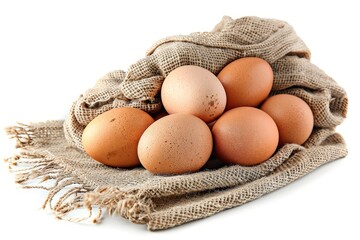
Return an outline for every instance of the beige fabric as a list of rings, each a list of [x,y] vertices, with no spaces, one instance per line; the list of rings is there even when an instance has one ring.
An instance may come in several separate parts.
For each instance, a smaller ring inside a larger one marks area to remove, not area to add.
[[[15,126],[8,129],[9,134],[18,139],[18,146],[23,150],[8,161],[17,175],[17,181],[28,187],[42,187],[41,183],[28,185],[29,180],[36,179],[47,181],[55,180],[53,187],[47,187],[49,195],[44,204],[49,206],[59,218],[66,218],[67,213],[83,206],[92,211],[98,208],[98,215],[91,218],[96,222],[100,221],[101,209],[105,208],[112,214],[121,215],[133,222],[147,224],[149,230],[164,229],[209,216],[223,210],[249,202],[290,183],[326,163],[347,156],[347,151],[345,143],[341,136],[334,131],[346,116],[348,102],[345,91],[331,78],[309,61],[310,54],[309,50],[288,24],[282,21],[252,17],[247,17],[234,20],[225,16],[212,32],[201,32],[183,36],[168,37],[157,42],[148,52],[146,57],[131,65],[126,73],[120,70],[111,72],[99,80],[93,88],[86,91],[73,105],[65,122],[61,121],[53,121]],[[236,59],[244,56],[256,56],[267,60],[273,68],[275,77],[272,94],[287,93],[299,96],[307,102],[314,113],[315,125],[312,135],[304,145],[289,144],[279,149],[272,158],[259,165],[250,167],[224,165],[216,159],[211,159],[203,169],[196,173],[173,176],[155,176],[142,168],[128,169],[110,168],[91,159],[83,152],[81,144],[81,135],[84,128],[94,117],[112,108],[126,106],[137,107],[154,114],[162,108],[159,93],[163,80],[170,71],[182,65],[190,64],[202,66],[216,74],[227,64]],[[55,195],[63,188],[70,189],[60,197],[55,199]],[[30,168],[21,168],[30,164]]]

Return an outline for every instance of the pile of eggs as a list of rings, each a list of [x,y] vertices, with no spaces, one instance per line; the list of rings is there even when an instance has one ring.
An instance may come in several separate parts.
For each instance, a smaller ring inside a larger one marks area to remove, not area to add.
[[[146,169],[155,174],[179,174],[197,171],[203,167],[209,159],[212,153],[225,163],[249,166],[259,164],[267,160],[275,153],[276,149],[288,143],[303,144],[311,134],[314,123],[313,113],[307,103],[295,96],[286,94],[280,94],[269,97],[274,78],[271,66],[264,59],[253,57],[237,59],[224,67],[217,76],[205,69],[198,66],[188,65],[178,67],[168,74],[162,85],[161,94],[162,103],[165,109],[154,116],[135,108],[116,108],[108,111],[94,118],[86,127],[82,136],[82,141],[84,149],[89,156],[98,161],[109,166],[126,168],[141,165]]]

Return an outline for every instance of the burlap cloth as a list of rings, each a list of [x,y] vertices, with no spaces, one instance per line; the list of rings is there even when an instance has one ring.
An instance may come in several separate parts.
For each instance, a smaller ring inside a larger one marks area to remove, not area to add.
[[[21,151],[9,159],[9,165],[16,174],[16,181],[29,188],[43,188],[49,192],[43,207],[49,206],[58,218],[68,218],[75,221],[80,219],[70,217],[72,211],[86,207],[91,214],[95,210],[99,212],[88,217],[97,223],[101,217],[101,210],[105,208],[111,213],[127,218],[132,222],[147,224],[149,230],[164,229],[209,216],[223,210],[249,202],[290,183],[326,163],[347,156],[347,150],[343,138],[333,130],[346,116],[348,100],[345,91],[331,78],[310,62],[310,51],[288,23],[282,21],[252,17],[246,17],[234,20],[225,16],[212,32],[201,32],[164,38],[151,47],[146,57],[131,65],[127,72],[119,70],[111,72],[99,80],[93,88],[88,90],[73,104],[66,120],[35,123],[27,125],[21,124],[7,129],[9,134],[16,138]],[[289,144],[279,149],[272,158],[259,165],[251,167],[220,165],[213,158],[200,172],[174,176],[156,176],[141,168],[129,169],[111,168],[94,161],[82,151],[81,136],[84,127],[96,116],[112,108],[127,106],[140,108],[153,114],[162,108],[159,92],[162,82],[170,71],[182,65],[197,65],[205,68],[216,74],[226,65],[236,59],[248,56],[256,56],[264,59],[270,63],[274,71],[274,84],[271,94],[286,93],[296,95],[308,103],[314,114],[315,127],[311,136],[304,145]],[[44,182],[50,182],[52,186],[44,186]]]

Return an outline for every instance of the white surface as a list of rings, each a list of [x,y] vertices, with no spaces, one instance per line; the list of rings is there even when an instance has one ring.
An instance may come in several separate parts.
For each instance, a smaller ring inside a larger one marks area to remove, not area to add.
[[[199,235],[204,239],[211,237],[216,238],[234,235],[239,239],[359,239],[360,235],[358,227],[360,212],[359,197],[360,163],[358,142],[359,126],[359,91],[355,84],[359,78],[359,42],[357,22],[360,22],[357,7],[349,1],[336,1],[336,5],[328,1],[282,1],[196,1],[62,1],[0,1],[0,128],[18,121],[37,121],[64,118],[71,103],[100,77],[109,71],[116,69],[124,69],[144,56],[145,50],[160,38],[177,34],[186,34],[196,31],[210,31],[224,14],[236,18],[249,15],[282,19],[290,23],[312,51],[312,61],[325,71],[347,90],[350,101],[348,118],[338,129],[348,143],[349,157],[324,166],[293,184],[246,205],[223,212],[212,217],[169,230],[158,232],[148,232],[145,226],[131,224],[120,218],[106,216],[101,225],[79,224],[56,220],[51,213],[40,209],[43,200],[46,195],[42,190],[24,190],[15,185],[5,163],[0,162],[0,239],[14,238],[18,239],[124,239],[137,237],[177,239]],[[13,147],[1,132],[0,157],[10,156]]]

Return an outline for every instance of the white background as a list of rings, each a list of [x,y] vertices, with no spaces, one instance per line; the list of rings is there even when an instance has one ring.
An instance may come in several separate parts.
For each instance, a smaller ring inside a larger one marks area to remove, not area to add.
[[[239,239],[359,239],[360,200],[359,196],[360,164],[358,140],[359,130],[359,88],[355,85],[359,80],[359,44],[358,9],[352,1],[269,1],[156,1],[6,1],[0,0],[0,128],[18,121],[23,122],[64,119],[71,104],[83,91],[92,86],[99,77],[114,69],[126,70],[128,66],[144,56],[145,52],[156,40],[170,35],[185,34],[197,31],[210,31],[226,14],[234,18],[251,15],[285,20],[292,25],[312,51],[312,61],[332,77],[347,90],[350,101],[348,119],[337,129],[346,139],[349,150],[348,157],[324,166],[293,184],[246,205],[225,211],[212,217],[161,232],[148,232],[145,226],[132,224],[122,218],[106,216],[101,225],[74,223],[56,220],[49,211],[39,209],[47,193],[40,190],[23,190],[13,182],[13,176],[8,172],[6,163],[0,162],[0,239],[127,239],[139,236],[150,238],[182,239],[197,236],[203,239],[229,237]],[[1,133],[0,154],[4,158],[12,153],[12,144]]]

